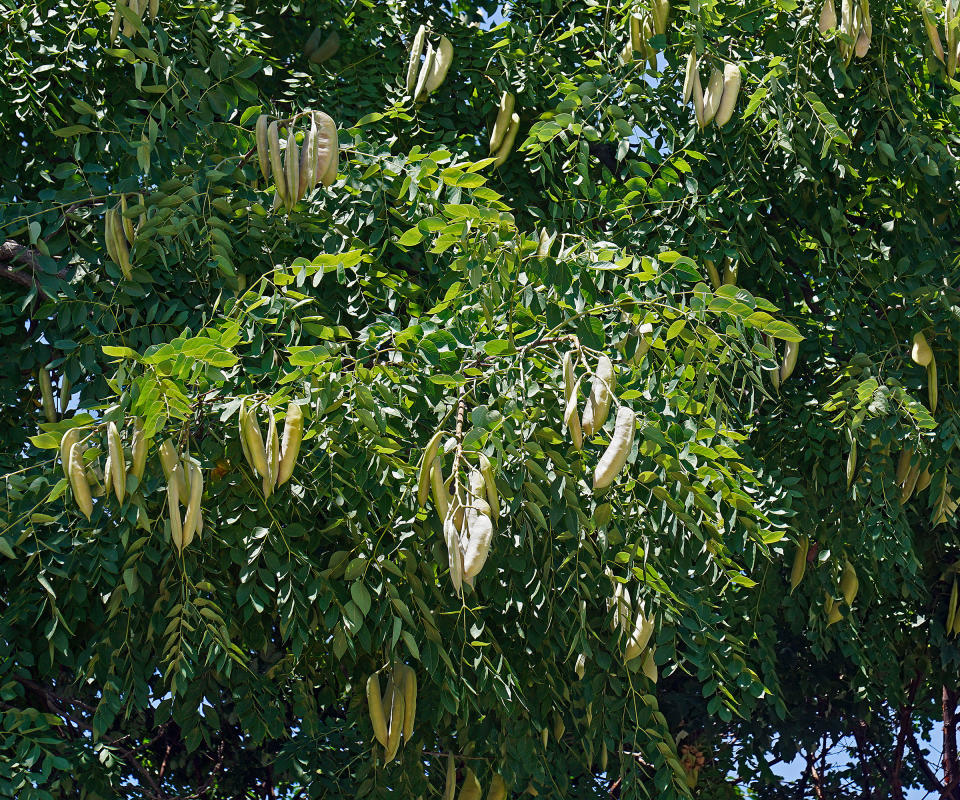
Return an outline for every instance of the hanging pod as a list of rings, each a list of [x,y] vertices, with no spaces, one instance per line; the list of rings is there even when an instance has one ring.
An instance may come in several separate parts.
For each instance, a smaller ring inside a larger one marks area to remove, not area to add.
[[[626,406],[622,406],[618,411],[613,436],[610,443],[595,468],[593,479],[593,490],[597,491],[610,485],[616,476],[624,466],[633,444],[635,436],[636,424],[636,417],[634,412]]]

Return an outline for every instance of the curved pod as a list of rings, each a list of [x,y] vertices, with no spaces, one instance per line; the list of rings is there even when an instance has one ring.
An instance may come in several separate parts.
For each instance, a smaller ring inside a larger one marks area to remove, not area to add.
[[[632,410],[623,405],[618,411],[613,436],[609,445],[595,468],[593,480],[593,488],[595,492],[610,485],[616,476],[624,466],[634,441],[636,426],[636,415]]]

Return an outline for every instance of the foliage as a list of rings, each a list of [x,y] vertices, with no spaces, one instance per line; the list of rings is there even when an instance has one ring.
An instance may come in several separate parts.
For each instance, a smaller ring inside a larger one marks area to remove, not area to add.
[[[864,780],[882,796],[934,780],[914,738],[940,716],[940,692],[953,689],[960,652],[943,625],[957,557],[956,524],[931,525],[941,492],[958,494],[956,188],[957,89],[931,57],[914,5],[873,0],[874,40],[868,55],[845,66],[833,39],[817,33],[818,7],[787,0],[677,4],[655,68],[620,61],[630,4],[547,0],[498,4],[479,2],[168,3],[110,43],[110,4],[37,0],[5,6],[2,31],[0,219],[6,242],[0,256],[0,471],[4,474],[0,550],[0,793],[22,798],[432,796],[442,791],[447,752],[487,784],[495,771],[513,788],[559,796],[688,797],[693,753],[707,756],[696,795],[734,797],[734,782],[761,797],[784,791],[765,759],[820,758],[826,746],[857,739],[849,768],[803,775],[833,793]],[[483,453],[493,462],[504,506],[487,566],[461,599],[451,587],[440,519],[414,500],[420,453],[438,427],[450,433],[443,466],[460,474]],[[284,118],[320,107],[338,122],[342,152],[338,182],[279,212],[257,167],[253,127],[260,112]],[[585,385],[601,351],[615,357],[618,395],[640,418],[635,449],[611,490],[594,498],[589,481],[613,422],[578,453],[563,429],[562,355],[574,347]],[[127,423],[138,415],[155,442],[142,483],[131,476],[124,505],[101,496],[89,523],[76,509],[57,460],[62,432],[83,425],[89,464],[103,462],[106,422]],[[241,452],[236,415],[243,399],[281,412],[292,398],[304,405],[306,435],[294,479],[267,500]],[[420,689],[415,737],[388,766],[374,743],[362,687],[395,658],[416,668]],[[165,485],[155,447],[168,436],[205,468],[204,533],[180,556],[171,545]],[[740,61],[745,84],[733,123],[700,131],[679,96],[687,53],[695,44],[703,62]],[[453,41],[455,60],[443,86],[422,105],[405,97],[406,47],[421,21]],[[624,640],[611,626],[614,581],[657,618],[658,685],[622,657]],[[139,224],[130,281],[106,255],[102,219],[124,193]],[[514,90],[522,123],[515,153],[494,170],[486,141],[502,90]],[[901,505],[893,471],[902,447],[914,446],[934,475],[928,491]],[[69,413],[44,422],[35,374],[42,365],[71,382]],[[841,623],[826,628],[824,591],[835,595],[845,557],[855,565],[862,588]],[[940,401],[930,414],[925,371],[910,361],[910,340],[924,329],[939,359]],[[319,66],[300,53],[314,26],[340,33],[340,51]],[[787,341],[801,341],[798,371],[776,392],[769,379]],[[805,579],[791,596],[786,576],[800,534],[814,541]],[[737,284],[712,288],[706,262],[737,269]],[[566,734],[541,740],[559,714]]]

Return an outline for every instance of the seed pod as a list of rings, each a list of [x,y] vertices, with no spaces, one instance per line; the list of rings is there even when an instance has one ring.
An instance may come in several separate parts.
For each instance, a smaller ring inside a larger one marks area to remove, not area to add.
[[[632,622],[631,601],[629,591],[626,585],[614,579],[611,572],[607,572],[614,585],[614,591],[612,599],[608,603],[608,609],[613,608],[614,612],[611,622],[611,630],[616,632],[617,628],[624,632],[628,631]]]
[[[908,476],[914,451],[912,447],[906,446],[901,452],[896,469],[895,479],[897,484],[902,487],[907,476]]]
[[[124,0],[116,0],[114,11],[112,18],[108,41],[112,45],[115,41],[119,33],[122,19],[122,16],[119,10],[120,6],[123,4]]]
[[[443,429],[438,429],[429,441],[420,461],[418,480],[417,500],[419,508],[425,507],[430,488],[430,474],[434,464],[444,432]]]
[[[606,355],[601,354],[598,360],[596,371],[592,380],[590,395],[587,400],[583,414],[582,429],[584,435],[591,436],[602,428],[608,416],[614,390],[616,385],[616,378],[612,362]]]
[[[631,14],[628,21],[629,27],[629,50],[630,56],[627,60],[632,60],[635,54],[644,50],[644,42],[641,30],[642,18],[637,14]]]
[[[326,37],[322,43],[308,56],[310,62],[317,64],[321,64],[332,57],[338,52],[340,45],[340,38],[337,32],[334,31]]]
[[[502,777],[499,773],[494,773],[491,779],[486,800],[506,800],[507,790],[505,783]]]
[[[118,258],[117,262],[125,279],[130,280],[132,276],[132,267],[129,250],[123,230],[123,224],[118,211],[116,208],[112,208],[109,212],[112,216],[111,230],[114,249]]]
[[[485,486],[483,477],[479,470],[473,469],[470,476],[470,491],[466,513],[467,544],[463,553],[463,573],[465,577],[471,578],[479,574],[487,558],[493,535],[493,528],[489,504],[481,497]]]
[[[378,675],[375,673],[369,676],[366,685],[366,693],[369,713],[375,737],[382,746],[386,747],[388,739],[387,723],[384,713]]]
[[[787,380],[792,374],[795,368],[797,362],[799,349],[799,343],[795,342],[787,341],[784,346],[784,357],[780,371],[780,377],[781,383]]]
[[[183,471],[181,462],[177,454],[176,449],[172,441],[168,438],[159,446],[159,454],[165,479],[168,484],[173,482],[177,483],[178,496],[185,500],[188,493],[188,488],[186,482],[186,477]]]
[[[650,647],[646,651],[641,664],[641,669],[645,676],[655,685],[658,681],[658,668],[654,659],[655,647]]]
[[[735,263],[731,263],[725,258],[722,285],[736,285],[736,283],[738,272],[738,265]]]
[[[931,414],[936,413],[938,398],[938,385],[937,366],[935,358],[931,354],[931,358],[927,368],[928,392],[928,398]]]
[[[646,647],[654,631],[654,619],[646,617],[641,608],[637,613],[633,629],[625,649],[624,658],[624,664],[641,654]]]
[[[288,134],[284,159],[285,174],[284,178],[287,191],[285,198],[285,207],[289,213],[299,199],[299,152],[292,123],[288,127]]]
[[[714,121],[718,127],[722,127],[729,122],[732,117],[741,85],[741,74],[739,68],[736,64],[725,64],[723,72],[723,88],[721,97]]]
[[[854,600],[858,590],[859,583],[855,570],[849,560],[846,560],[842,574],[840,584],[840,589],[845,601],[848,606],[852,606]]]
[[[409,742],[412,737],[415,719],[417,696],[417,678],[415,670],[408,666],[402,664],[402,670],[404,674],[403,683],[404,708],[403,721],[403,742]]]
[[[929,365],[933,358],[933,353],[922,332],[914,333],[911,355],[912,360],[917,364],[925,367]]]
[[[809,547],[809,537],[803,534],[799,539],[791,570],[790,585],[790,595],[801,582],[805,572]]]
[[[426,30],[425,26],[421,24],[412,42],[406,78],[406,92],[411,98],[415,96],[415,90],[420,69],[420,59],[424,46],[426,34]]]
[[[683,105],[687,105],[693,97],[694,79],[698,69],[698,62],[695,48],[692,49],[688,56],[685,72],[682,94],[682,101]]]
[[[515,96],[510,92],[505,90],[502,94],[499,105],[496,119],[492,129],[489,141],[489,153],[493,154],[498,151],[503,141],[512,119],[515,105]]]
[[[277,195],[282,203],[286,203],[287,189],[280,146],[278,122],[273,120],[268,126],[267,137],[270,166],[273,177]]]
[[[625,464],[633,444],[636,427],[636,417],[634,412],[625,406],[621,406],[618,412],[613,436],[610,443],[602,456],[595,469],[593,479],[593,491],[608,487]]]
[[[511,151],[519,129],[519,115],[515,113],[511,115],[511,120],[500,146],[496,153],[496,158],[493,165],[495,168],[501,166],[507,159]]]
[[[112,485],[118,502],[122,503],[125,495],[126,473],[126,468],[122,443],[119,431],[115,422],[111,421],[108,425],[107,433],[108,453],[108,458],[111,468]]]
[[[458,501],[454,496],[449,506],[443,524],[444,539],[448,549],[448,560],[451,580],[458,597],[461,593],[463,578],[463,558],[460,546],[460,534],[459,527],[456,522]]]
[[[71,397],[71,383],[64,371],[61,375],[58,391],[59,407],[60,416],[66,415]]]
[[[454,757],[451,752],[447,757],[446,776],[445,787],[442,800],[454,800],[456,788],[456,769]]]
[[[579,385],[579,380],[574,384],[573,391],[567,400],[564,412],[564,422],[569,432],[573,446],[578,451],[583,450],[583,433],[580,422],[578,413],[576,389]]]
[[[254,469],[263,479],[268,476],[267,455],[262,434],[253,409],[248,409],[242,417],[241,428]]]
[[[480,453],[479,457],[480,471],[483,477],[484,481],[486,499],[489,505],[491,514],[493,520],[499,519],[500,512],[499,507],[499,493],[496,484],[492,466],[485,454]]]
[[[42,401],[42,406],[45,418],[51,423],[57,423],[57,418],[56,407],[54,401],[52,384],[49,372],[46,367],[40,367],[38,374],[38,381],[40,389]]]
[[[928,488],[932,480],[932,476],[928,468],[924,468],[918,478],[914,491],[915,495],[916,494]]]
[[[179,505],[184,499],[179,488],[179,482],[176,480],[168,480],[167,487],[167,501],[171,535],[171,539],[178,553],[182,552],[184,545],[182,521],[180,514]],[[182,471],[182,467],[178,465],[177,469]]]
[[[59,450],[63,472],[65,477],[70,481],[70,451],[73,445],[79,442],[80,429],[76,428],[71,428],[64,433],[61,439]]]
[[[119,265],[120,259],[116,251],[114,234],[113,230],[114,220],[112,208],[107,208],[104,214],[104,241],[108,256],[115,263]]]
[[[909,471],[904,481],[901,491],[899,504],[903,505],[908,502],[913,493],[920,474],[920,469],[919,465],[914,465]]]
[[[314,29],[304,44],[303,53],[307,60],[315,52],[319,45],[323,31],[318,25]]]
[[[945,628],[948,634],[952,633],[958,604],[958,586],[957,579],[955,576],[953,580],[946,619]]]
[[[426,99],[427,93],[426,85],[429,77],[434,67],[435,55],[432,45],[428,41],[426,48],[425,58],[419,73],[413,97],[416,102],[421,102]]]
[[[466,771],[466,775],[457,800],[481,800],[482,794],[482,789],[478,779],[473,770],[468,767]]]
[[[936,22],[931,12],[926,0],[921,0],[921,11],[924,27],[929,41],[932,47],[934,55],[941,63],[945,63],[944,52]]]
[[[258,116],[255,128],[255,136],[259,167],[265,182],[269,182],[271,171],[270,157],[268,141],[268,134],[269,118],[265,113]]]
[[[608,751],[605,739],[602,743],[600,759],[599,760],[599,765],[601,773],[605,773],[607,769],[608,763]]]
[[[390,696],[389,703],[389,719],[387,743],[385,747],[384,762],[391,763],[395,757],[400,745],[403,728],[404,710],[404,695],[402,689],[399,685],[394,685],[393,689],[387,691]]]
[[[198,530],[201,513],[201,505],[203,489],[203,475],[198,463],[191,460],[188,466],[190,481],[189,499],[187,504],[182,527],[182,539],[184,548],[188,547]]]
[[[453,48],[452,44],[447,37],[442,36],[439,43],[433,62],[432,68],[429,75],[426,80],[426,93],[433,93],[443,82],[452,63],[453,55]]]
[[[317,149],[312,139],[313,134],[316,129],[315,125],[311,125],[304,137],[303,144],[300,150],[300,161],[298,169],[299,180],[298,195],[302,198],[313,188],[316,171],[316,155]]]
[[[575,672],[578,678],[582,680],[585,674],[586,656],[582,653],[578,655],[575,665]]]
[[[266,447],[268,478],[271,484],[271,491],[276,485],[277,477],[279,472],[280,446],[276,425],[275,416],[272,408],[268,408],[268,430],[267,434]]]
[[[711,260],[705,258],[704,263],[707,269],[710,279],[715,291],[723,285],[720,274],[717,269],[715,263]]]
[[[957,39],[957,30],[956,26],[951,24],[955,14],[952,0],[948,0],[944,5],[944,27],[947,46],[948,62],[947,71],[949,76],[952,78],[956,67],[956,58],[955,54]]]
[[[91,492],[83,460],[82,445],[76,442],[71,445],[67,461],[70,485],[74,495],[74,499],[78,507],[85,517],[90,520],[93,508]]]
[[[577,389],[580,383],[575,379],[574,364],[574,355],[572,351],[568,351],[563,357],[563,370],[565,405],[564,421],[569,431],[575,449],[581,451],[583,444],[583,435],[578,415],[577,402]]]
[[[818,29],[821,34],[825,34],[829,30],[835,28],[837,23],[837,18],[834,0],[824,0],[819,18]]]
[[[857,462],[857,439],[852,439],[846,465],[846,486],[848,490],[852,484],[855,474]]]
[[[539,234],[539,241],[537,251],[537,258],[549,258],[552,246],[557,236],[557,232],[550,233],[545,227]]]
[[[704,101],[704,96],[699,74],[699,67],[694,71],[693,84],[693,97],[695,114],[695,118],[699,128],[702,129],[706,127]]]
[[[123,30],[124,36],[131,38],[137,30],[130,20],[125,17],[123,19]],[[138,4],[138,0],[127,0],[126,5],[135,13],[137,13]],[[121,0],[117,0],[118,4],[122,1]]]
[[[868,51],[872,40],[872,23],[869,6],[869,0],[860,0],[858,7],[858,15],[860,23],[860,27],[855,44],[855,55],[859,58],[864,57]]]
[[[288,403],[284,424],[284,428],[280,451],[281,453],[277,475],[277,486],[281,485],[289,480],[293,473],[302,440],[303,430],[303,414],[299,404],[292,401]]]
[[[159,12],[159,0],[149,0],[149,5],[150,15],[151,21],[156,20]]]
[[[827,627],[837,622],[841,621],[843,617],[838,605],[829,594],[826,594],[824,609],[827,615]]]
[[[652,18],[654,31],[657,35],[666,33],[670,12],[670,5],[669,0],[653,0],[652,9]]]
[[[122,193],[120,205],[121,206],[120,215],[124,235],[128,244],[132,246],[135,240],[135,232],[133,220],[127,216],[127,205],[126,194]]]
[[[718,110],[723,93],[724,77],[723,72],[714,67],[703,100],[703,114],[701,128],[705,128],[714,118]]]
[[[337,127],[332,118],[323,112],[313,112],[319,131],[317,138],[318,147],[317,156],[317,167],[316,180],[326,188],[335,183],[338,175],[339,159],[339,147]]]
[[[430,468],[430,480],[432,488],[434,504],[437,510],[438,515],[443,522],[446,519],[450,503],[450,497],[442,477],[442,463],[439,458],[435,458]]]

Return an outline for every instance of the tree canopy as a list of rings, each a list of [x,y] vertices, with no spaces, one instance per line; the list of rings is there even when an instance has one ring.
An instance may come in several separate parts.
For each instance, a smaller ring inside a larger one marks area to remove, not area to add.
[[[611,797],[902,797],[911,787],[960,798],[956,735],[960,464],[960,269],[957,262],[959,94],[955,1],[806,0],[598,0],[266,2],[31,0],[2,6],[0,94],[0,360],[0,796],[23,798],[452,797]],[[775,765],[803,757],[797,779],[778,778]],[[370,711],[379,694],[388,728]]]

